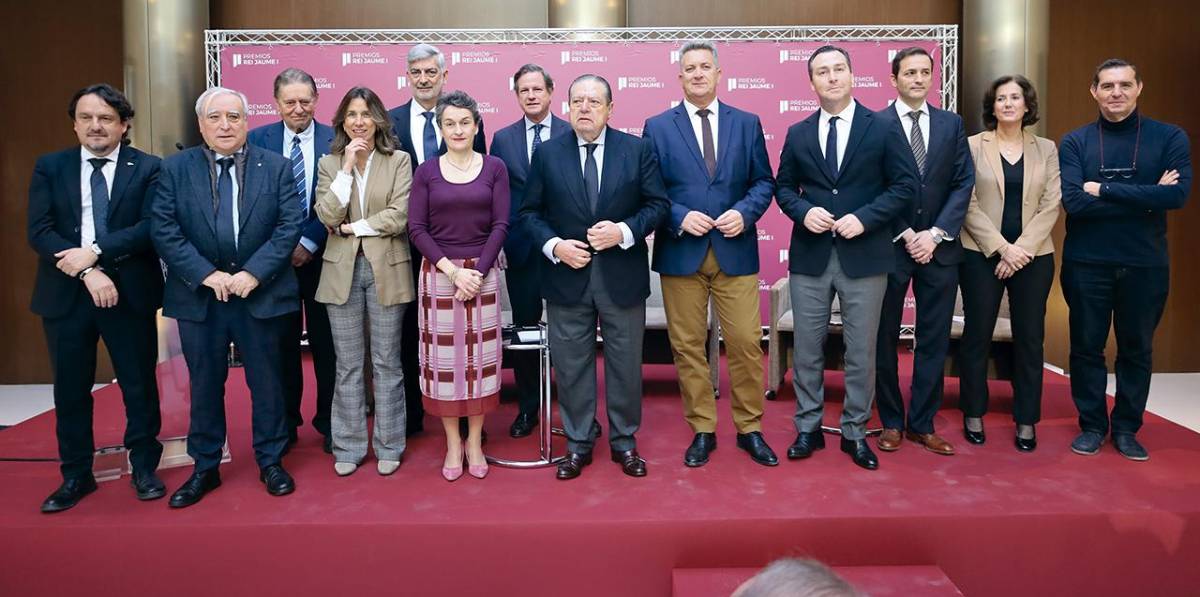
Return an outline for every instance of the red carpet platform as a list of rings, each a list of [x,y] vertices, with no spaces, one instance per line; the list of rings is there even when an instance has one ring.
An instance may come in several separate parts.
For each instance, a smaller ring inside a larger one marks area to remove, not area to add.
[[[955,457],[938,456],[906,443],[898,453],[881,455],[880,471],[859,470],[834,444],[809,460],[762,468],[736,449],[726,401],[720,402],[719,448],[705,468],[687,469],[681,456],[692,435],[682,418],[673,367],[647,365],[644,422],[638,444],[650,467],[647,479],[626,478],[598,447],[596,463],[571,483],[555,481],[551,470],[493,470],[487,479],[446,482],[439,475],[444,443],[435,420],[426,421],[427,433],[412,439],[398,474],[379,478],[371,463],[349,478],[338,478],[310,426],[285,463],[298,481],[297,493],[280,499],[267,495],[257,477],[250,446],[248,399],[240,369],[230,375],[228,405],[233,462],[223,468],[224,485],[195,507],[172,512],[164,501],[137,503],[126,480],[108,482],[69,513],[41,515],[37,505],[59,482],[56,463],[0,462],[0,596],[149,593],[180,595],[492,595],[671,596],[681,569],[758,568],[781,555],[813,556],[834,566],[873,571],[889,594],[942,573],[953,584],[916,592],[931,595],[954,587],[966,595],[1191,595],[1200,581],[1200,435],[1150,415],[1140,437],[1153,455],[1145,464],[1127,461],[1106,444],[1098,457],[1080,457],[1067,449],[1077,430],[1066,379],[1048,373],[1038,451],[1025,455],[1013,449],[1008,385],[995,383],[986,446],[971,446],[961,439],[956,379],[947,380],[947,404],[935,424],[960,450]],[[54,457],[52,412],[0,433],[0,458]],[[181,360],[162,366],[164,436],[184,434],[187,420],[187,383]],[[778,401],[767,404],[763,433],[781,457],[794,436],[792,390],[785,386]],[[509,403],[488,420],[489,454],[525,458],[535,451],[534,439],[510,440],[505,432],[516,407]],[[119,444],[124,420],[117,388],[97,393],[97,445]],[[841,374],[827,373],[830,402],[841,401]],[[170,491],[187,478],[187,468],[162,473]],[[919,567],[900,584],[886,575],[909,566]],[[836,421],[839,405],[831,403],[826,421]]]

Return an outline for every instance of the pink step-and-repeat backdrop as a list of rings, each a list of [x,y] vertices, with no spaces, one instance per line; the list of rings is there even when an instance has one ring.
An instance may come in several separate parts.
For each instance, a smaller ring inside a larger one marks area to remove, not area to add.
[[[512,90],[512,74],[525,62],[542,65],[556,81],[554,111],[567,118],[567,86],[575,77],[589,72],[603,76],[612,84],[614,105],[610,126],[639,136],[645,119],[675,106],[681,99],[678,42],[581,42],[575,43],[485,44],[438,44],[448,63],[447,90],[462,89],[478,100],[490,144],[492,133],[523,116]],[[250,101],[249,120],[251,128],[277,120],[271,84],[276,74],[286,67],[300,67],[314,76],[320,92],[316,118],[328,124],[345,91],[356,85],[370,86],[390,109],[408,100],[405,57],[411,45],[312,45],[228,46],[220,52],[221,84],[245,93]],[[807,78],[807,59],[821,42],[738,41],[717,43],[722,74],[718,96],[720,100],[761,117],[772,167],[776,168],[788,126],[809,116],[820,107]],[[885,108],[896,96],[890,83],[891,59],[897,50],[914,45],[924,47],[934,58],[933,82],[941,82],[941,52],[936,41],[847,41],[838,43],[850,52],[855,79],[855,99],[873,110]],[[787,274],[787,251],[792,223],[773,203],[758,224],[761,265],[759,284],[762,291],[764,316],[768,303],[765,294],[770,285]],[[905,324],[913,324],[912,296],[906,301]],[[941,107],[939,88],[929,103]]]

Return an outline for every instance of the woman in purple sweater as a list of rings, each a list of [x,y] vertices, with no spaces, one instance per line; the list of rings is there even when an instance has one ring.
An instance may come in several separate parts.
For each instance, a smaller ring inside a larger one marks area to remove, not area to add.
[[[447,449],[442,474],[450,482],[462,476],[464,452],[471,475],[482,479],[489,470],[480,444],[484,415],[498,404],[500,386],[501,346],[498,274],[494,266],[507,235],[510,196],[507,171],[502,160],[475,152],[471,146],[481,119],[475,100],[459,90],[441,97],[434,113],[448,152],[438,158],[426,160],[415,172],[409,207],[409,238],[423,256],[418,283],[418,309],[420,381],[425,411],[442,419],[447,439]],[[468,436],[464,447],[458,420],[468,416]]]

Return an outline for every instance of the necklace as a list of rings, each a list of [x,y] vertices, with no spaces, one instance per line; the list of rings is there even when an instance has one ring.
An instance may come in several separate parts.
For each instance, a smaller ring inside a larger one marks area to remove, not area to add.
[[[1003,155],[1009,158],[1016,157],[1022,153],[1022,142],[1020,138],[1013,140],[1008,140],[1004,139],[997,132],[997,141]]]
[[[446,162],[456,169],[460,171],[465,173],[469,171],[473,165],[475,161],[475,153],[473,153],[465,166],[460,166],[453,161],[447,154],[446,158]]]

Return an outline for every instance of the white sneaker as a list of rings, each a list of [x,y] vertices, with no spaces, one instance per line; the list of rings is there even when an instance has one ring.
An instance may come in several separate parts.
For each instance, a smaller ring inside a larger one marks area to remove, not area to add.
[[[347,476],[353,473],[357,470],[358,466],[357,464],[349,462],[335,462],[334,467],[335,471],[338,476]]]
[[[400,461],[396,460],[388,460],[380,459],[377,463],[377,469],[379,474],[385,476],[393,474],[397,470],[400,465]]]

